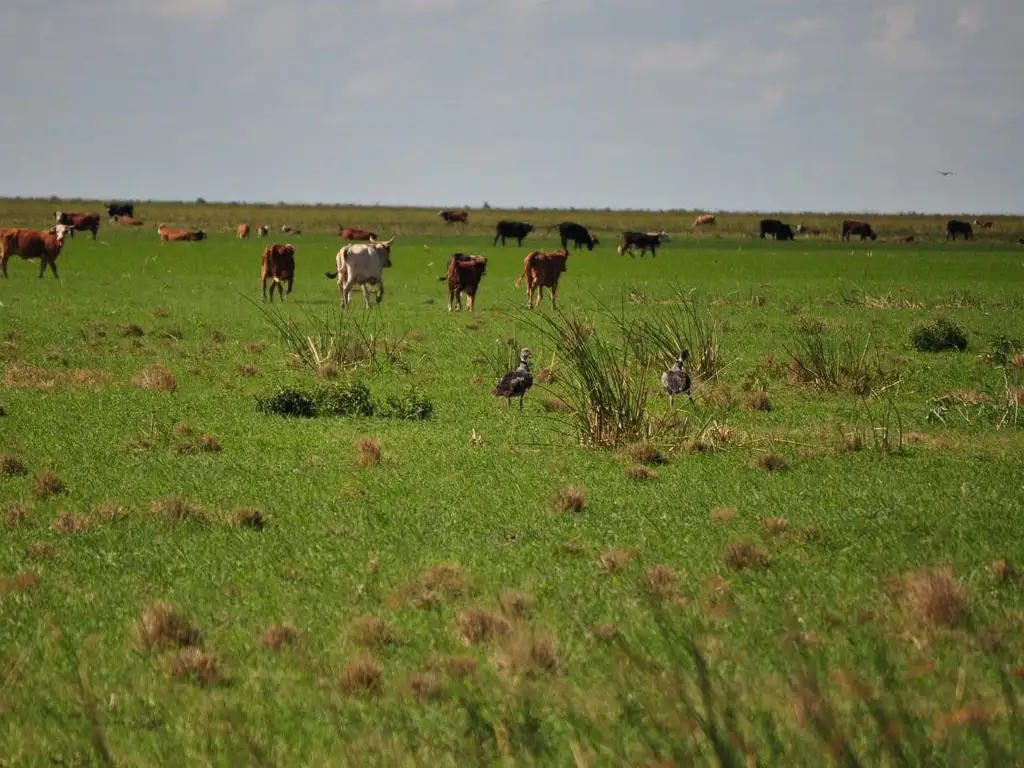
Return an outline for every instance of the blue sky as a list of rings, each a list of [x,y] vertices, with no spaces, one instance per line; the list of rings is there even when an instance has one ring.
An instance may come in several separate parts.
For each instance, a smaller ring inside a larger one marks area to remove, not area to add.
[[[674,0],[5,0],[0,6],[0,46],[7,54],[0,72],[0,195],[403,204],[435,206],[674,208],[835,211],[1024,212],[1024,3],[1019,0],[929,0],[901,2],[798,0]]]

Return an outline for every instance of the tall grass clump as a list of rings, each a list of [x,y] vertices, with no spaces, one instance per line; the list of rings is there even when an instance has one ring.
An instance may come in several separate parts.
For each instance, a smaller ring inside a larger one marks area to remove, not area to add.
[[[799,382],[825,391],[839,391],[848,390],[858,394],[865,394],[871,391],[873,385],[884,382],[888,377],[878,362],[870,334],[866,335],[862,343],[846,330],[835,331],[825,327],[821,322],[805,322],[797,324],[787,351],[791,358],[791,374]]]
[[[932,322],[920,326],[913,331],[911,341],[915,349],[924,352],[934,352],[950,350],[964,351],[968,345],[967,339],[962,329],[954,323],[945,318],[940,318]]]
[[[655,303],[648,314],[631,325],[630,341],[638,358],[656,365],[673,363],[681,349],[690,350],[689,371],[700,379],[708,382],[716,377],[722,366],[720,343],[721,324],[713,315],[707,302],[692,290],[685,292],[677,286],[669,299]]]

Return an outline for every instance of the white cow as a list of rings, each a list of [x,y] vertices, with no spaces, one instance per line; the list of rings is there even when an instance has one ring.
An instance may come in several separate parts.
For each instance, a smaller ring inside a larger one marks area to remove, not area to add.
[[[350,244],[341,248],[336,256],[337,272],[325,274],[331,279],[337,278],[342,301],[342,309],[349,307],[351,290],[356,285],[361,285],[365,308],[369,309],[368,286],[373,285],[378,287],[376,300],[379,305],[384,295],[382,270],[391,266],[390,255],[391,244],[395,238],[389,240]]]

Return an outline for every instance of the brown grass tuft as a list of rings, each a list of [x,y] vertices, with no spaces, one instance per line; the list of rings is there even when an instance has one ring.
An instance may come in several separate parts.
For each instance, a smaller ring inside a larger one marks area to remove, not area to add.
[[[337,365],[330,361],[320,363],[317,367],[316,372],[317,376],[326,379],[334,379],[339,373],[339,369]]]
[[[177,648],[202,645],[202,639],[199,630],[170,603],[154,603],[144,610],[135,626],[135,637],[137,647],[142,650],[157,648]]]
[[[38,579],[35,573],[30,571],[23,571],[16,574],[9,579],[0,579],[0,592],[26,592],[35,588],[38,583]]]
[[[570,407],[562,399],[555,397],[549,397],[543,404],[544,409],[549,412],[565,412],[570,410]]]
[[[374,616],[364,616],[355,620],[351,625],[349,631],[349,638],[357,644],[365,647],[376,648],[394,644],[396,640],[395,630],[386,621]]]
[[[356,442],[356,451],[357,461],[360,466],[365,467],[376,466],[380,464],[381,458],[381,447],[379,441],[371,437],[364,436],[359,438]]]
[[[775,517],[764,520],[763,527],[764,535],[769,537],[782,535],[788,530],[788,519],[781,517]]]
[[[340,678],[340,682],[344,691],[351,695],[363,695],[380,693],[382,685],[382,669],[373,657],[365,654],[360,654],[348,660],[343,668]]]
[[[154,389],[171,392],[177,389],[178,383],[176,378],[167,367],[161,364],[154,364],[146,368],[137,376],[133,380],[133,384],[139,388],[148,389]]]
[[[514,589],[503,590],[499,598],[499,604],[503,615],[510,620],[514,620],[526,618],[533,611],[533,598],[525,593]]]
[[[716,507],[711,509],[710,514],[710,520],[717,522],[727,522],[732,520],[738,515],[738,509],[735,507]]]
[[[665,456],[660,450],[646,442],[639,442],[629,446],[622,452],[621,457],[635,464],[654,465],[660,465],[666,462]]]
[[[746,409],[753,411],[768,412],[772,411],[774,407],[766,391],[762,388],[759,388],[751,393],[745,404]]]
[[[770,557],[754,544],[742,541],[728,543],[723,553],[723,559],[726,565],[736,570],[758,567],[767,567],[770,563]]]
[[[6,522],[10,525],[17,525],[26,521],[28,517],[28,509],[25,505],[17,503],[12,503],[7,507],[6,514]]]
[[[553,511],[558,512],[571,512],[578,513],[582,511],[584,507],[586,499],[586,493],[585,489],[574,487],[568,487],[559,491],[556,495],[551,504]]]
[[[604,642],[614,639],[618,634],[618,629],[615,624],[608,622],[604,622],[594,626],[592,630],[593,637],[597,640]]]
[[[560,658],[556,639],[552,634],[523,627],[511,635],[505,642],[496,660],[499,667],[515,675],[553,674],[558,672],[560,665]]]
[[[253,377],[259,374],[259,369],[255,364],[247,363],[239,366],[238,371],[239,375],[246,377]]]
[[[144,335],[144,329],[135,323],[121,325],[119,329],[120,335],[124,337],[140,337]]]
[[[27,475],[28,471],[24,463],[18,458],[8,454],[0,454],[0,476],[5,476],[10,477]]]
[[[736,394],[728,384],[720,384],[709,389],[705,389],[703,394],[705,402],[711,407],[722,410],[729,411],[736,407],[738,399]]]
[[[677,576],[675,571],[670,566],[664,565],[655,565],[645,569],[644,573],[647,591],[653,595],[663,597],[669,595],[675,590],[677,582]]]
[[[412,693],[419,701],[426,701],[434,699],[438,697],[442,691],[442,677],[435,671],[429,670],[421,674],[413,675],[409,680],[409,686]]]
[[[495,637],[507,635],[510,628],[509,622],[504,618],[477,606],[472,606],[459,612],[457,620],[459,634],[464,643],[468,645],[476,645],[484,643]]]
[[[224,343],[227,339],[227,335],[223,332],[217,329],[209,331],[208,338],[212,343]]]
[[[781,471],[787,469],[787,464],[781,457],[773,453],[761,455],[756,461],[756,466],[770,472]]]
[[[62,481],[52,472],[48,471],[44,471],[36,474],[32,491],[34,497],[41,500],[64,493],[66,489]]]
[[[85,516],[77,515],[65,512],[59,515],[53,522],[51,527],[55,530],[64,533],[78,533],[87,530],[89,526],[89,520]]]
[[[167,656],[167,673],[169,677],[180,679],[184,678],[200,686],[216,685],[224,681],[225,677],[219,662],[214,656],[194,646],[179,648]]]
[[[468,592],[468,587],[463,569],[458,564],[443,564],[427,568],[416,582],[407,585],[397,590],[390,599],[392,606],[402,602],[410,602],[416,607],[423,608],[439,604],[447,598],[459,597]]]
[[[206,520],[206,513],[203,508],[189,503],[176,496],[154,501],[151,506],[152,513],[158,516],[163,517],[171,521]]]
[[[52,548],[49,543],[41,541],[36,541],[31,543],[26,547],[25,552],[26,557],[32,560],[40,560],[49,557],[52,553]]]
[[[272,650],[279,651],[288,646],[294,645],[299,640],[299,631],[292,626],[286,624],[284,625],[272,625],[265,630],[262,636],[262,642],[265,647]]]
[[[153,313],[155,317],[159,317],[161,318],[168,317],[170,313],[168,309],[162,307],[154,309]]]
[[[94,512],[95,516],[102,520],[109,521],[113,521],[123,519],[129,515],[129,510],[114,503],[110,502],[104,502],[95,508]]]
[[[899,582],[899,595],[904,607],[911,615],[934,626],[955,627],[963,622],[968,612],[968,595],[966,589],[958,582],[951,568],[940,568],[934,570],[910,573],[903,576]]]
[[[1000,559],[990,564],[989,569],[990,576],[995,584],[1002,585],[1016,580],[1018,573],[1017,569],[1008,561]]]
[[[647,467],[639,465],[627,468],[624,472],[624,476],[628,479],[639,482],[654,480],[658,478],[658,472]]]
[[[265,520],[263,511],[256,508],[241,507],[233,510],[231,514],[231,523],[236,526],[258,530],[262,531],[265,525]]]
[[[256,354],[262,353],[266,347],[266,342],[262,341],[256,341],[245,344],[244,348],[247,353]]]
[[[585,544],[574,539],[566,542],[560,545],[556,548],[556,552],[568,555],[580,555],[585,554],[586,550]]]
[[[449,657],[445,666],[449,674],[453,677],[459,679],[465,678],[475,674],[478,668],[478,663],[476,659],[469,657]]]
[[[535,380],[540,383],[549,384],[555,383],[557,380],[557,375],[551,368],[543,368],[538,373]]]
[[[210,434],[204,434],[199,437],[197,444],[198,450],[205,453],[218,453],[222,451],[222,445],[216,437]]]
[[[191,426],[185,423],[176,423],[173,429],[175,433],[181,436],[187,436],[192,434],[193,430]]]
[[[639,551],[634,548],[611,548],[603,552],[599,557],[599,563],[601,570],[607,573],[614,573],[623,570]]]

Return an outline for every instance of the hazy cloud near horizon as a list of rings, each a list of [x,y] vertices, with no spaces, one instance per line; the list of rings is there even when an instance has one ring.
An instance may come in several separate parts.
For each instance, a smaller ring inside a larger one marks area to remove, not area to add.
[[[0,71],[3,149],[0,195],[406,204],[755,210],[890,210],[1024,212],[1024,59],[1017,50],[1024,35],[1024,4],[1016,0],[942,0],[840,4],[816,0],[745,0],[700,6],[674,0],[240,0],[9,0],[0,7],[0,45],[19,56]]]

